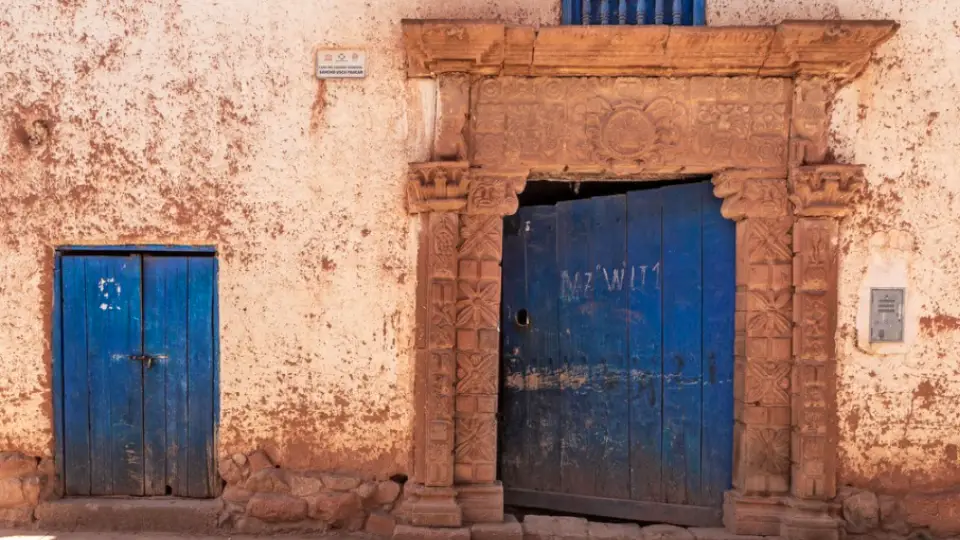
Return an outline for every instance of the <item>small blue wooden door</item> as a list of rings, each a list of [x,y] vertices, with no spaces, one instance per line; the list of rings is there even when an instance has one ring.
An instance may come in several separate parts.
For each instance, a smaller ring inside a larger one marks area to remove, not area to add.
[[[720,200],[713,197],[709,181],[526,208],[504,221],[501,473],[507,504],[629,519],[693,525],[719,525],[723,492],[731,486],[733,418],[733,379],[735,271],[735,225],[720,215]]]
[[[215,496],[213,453],[215,368],[215,259],[211,256],[108,254],[62,254],[60,261],[61,380],[63,477],[66,495],[169,495],[200,498]]]

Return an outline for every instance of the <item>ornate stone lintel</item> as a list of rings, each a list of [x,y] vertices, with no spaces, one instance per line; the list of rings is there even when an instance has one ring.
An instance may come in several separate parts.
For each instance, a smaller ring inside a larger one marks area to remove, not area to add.
[[[406,190],[409,213],[415,213],[435,211],[440,212],[454,212],[462,210],[466,205],[469,180],[469,162],[427,162],[423,163],[410,163]]]
[[[865,185],[863,165],[849,165],[831,164],[829,165],[815,165],[795,167],[790,172],[789,181],[791,190],[790,199],[795,205],[795,212],[798,216],[813,217],[832,217],[839,218],[846,215],[855,196],[859,194]]]
[[[720,212],[725,218],[738,221],[748,218],[774,218],[789,215],[786,180],[774,174],[768,174],[761,170],[727,170],[713,176],[714,196],[724,199]]]
[[[897,30],[898,25],[891,21],[794,21],[766,27],[667,27],[659,25],[582,27],[577,25],[536,28],[457,20],[406,20],[402,22],[406,49],[408,77],[431,77],[441,73],[460,72],[481,75],[505,74],[581,76],[683,76],[707,74],[728,75],[790,76],[800,74],[810,76],[835,76],[846,79],[860,72],[874,50]]]

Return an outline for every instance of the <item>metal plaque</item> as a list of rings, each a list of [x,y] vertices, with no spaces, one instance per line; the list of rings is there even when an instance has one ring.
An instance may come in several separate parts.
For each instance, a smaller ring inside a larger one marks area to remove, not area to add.
[[[871,292],[870,327],[870,342],[903,342],[904,322],[903,316],[905,291],[901,288],[873,288]]]
[[[365,54],[364,50],[342,49],[322,49],[317,52],[317,64],[316,69],[317,77],[321,79],[346,78],[365,78]]]

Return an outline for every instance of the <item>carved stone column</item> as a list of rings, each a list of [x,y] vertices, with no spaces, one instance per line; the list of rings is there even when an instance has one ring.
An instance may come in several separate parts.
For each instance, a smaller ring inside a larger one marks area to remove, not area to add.
[[[503,520],[503,491],[496,479],[500,296],[502,243],[502,217],[517,210],[517,194],[523,187],[526,174],[480,173],[464,162],[411,163],[407,189],[408,208],[414,213],[423,213],[418,301],[416,416],[416,468],[410,508],[410,523],[422,526],[458,527],[464,522],[499,522]]]
[[[816,530],[818,538],[838,538],[839,531],[828,501],[836,495],[836,464],[838,437],[836,414],[836,353],[837,277],[839,221],[848,211],[851,201],[864,185],[862,166],[853,165],[816,165],[792,168],[790,175],[791,199],[798,217],[794,237],[794,369],[792,389],[793,430],[791,439],[792,468],[791,499],[786,500],[791,509],[783,520],[781,535],[788,538],[808,538]]]
[[[756,171],[728,171],[714,176],[715,195],[724,199],[721,214],[737,222],[736,281],[737,285],[734,387],[734,441],[733,490],[725,496],[724,521],[728,529],[738,534],[778,535],[781,510],[779,496],[788,493],[790,477],[790,411],[792,275],[791,231],[793,220],[789,213],[786,179],[772,178]]]
[[[424,213],[418,276],[416,384],[415,392],[416,418],[416,442],[415,471],[409,519],[413,525],[456,527],[461,525],[462,519],[453,484],[454,423],[456,371],[456,311],[459,233],[459,210],[466,206],[466,195],[468,166],[464,163],[425,163],[411,165],[407,188],[408,209],[413,213]]]
[[[523,189],[526,174],[494,174],[475,171],[471,176],[466,207],[460,218],[461,230],[457,306],[457,372],[455,475],[464,520],[468,522],[501,522],[503,518],[503,488],[496,478],[497,440],[497,421],[501,271],[503,216],[517,211],[517,193]]]

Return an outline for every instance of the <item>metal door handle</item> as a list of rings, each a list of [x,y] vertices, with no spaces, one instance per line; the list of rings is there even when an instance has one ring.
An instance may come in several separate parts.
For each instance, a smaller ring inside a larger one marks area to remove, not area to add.
[[[146,354],[136,355],[132,354],[128,357],[146,364],[146,368],[150,369],[155,359],[165,359],[168,357],[165,355],[144,355]]]

